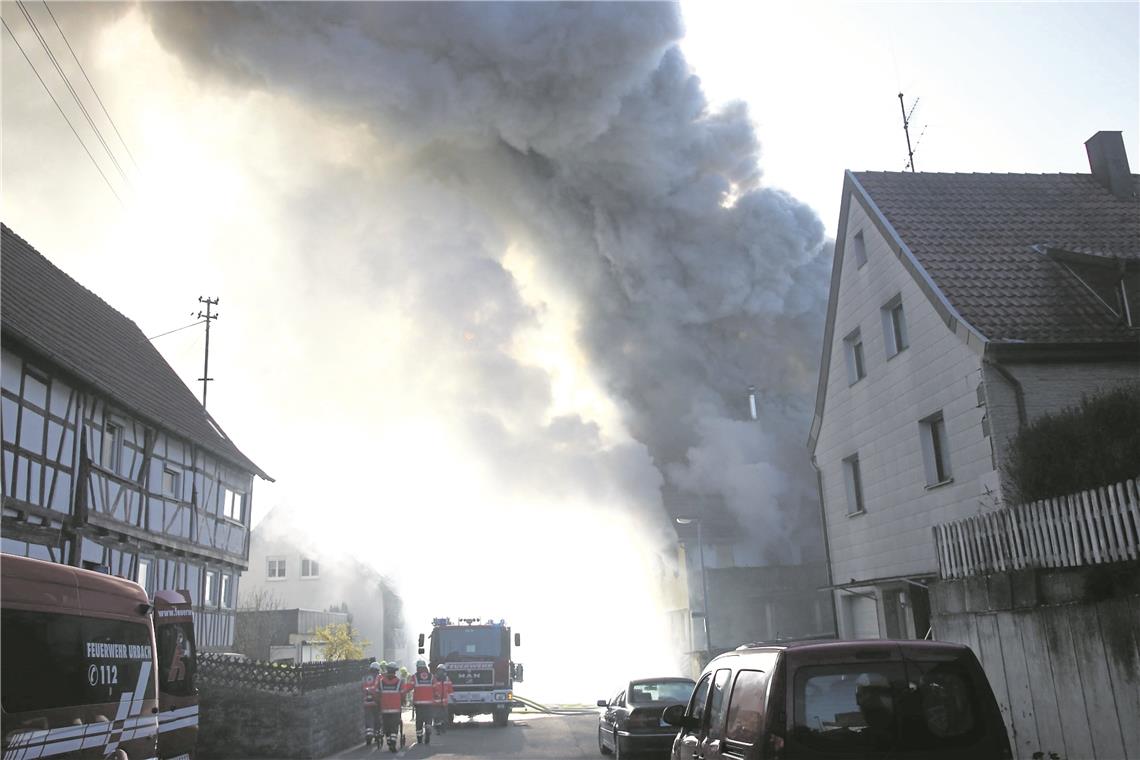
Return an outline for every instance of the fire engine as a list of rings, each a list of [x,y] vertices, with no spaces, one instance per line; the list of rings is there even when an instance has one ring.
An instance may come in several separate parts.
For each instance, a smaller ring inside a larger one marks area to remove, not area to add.
[[[457,715],[473,716],[490,713],[496,726],[506,726],[512,707],[522,707],[522,703],[514,699],[514,683],[523,681],[523,665],[512,661],[512,643],[516,647],[521,645],[520,633],[513,633],[503,620],[479,622],[478,618],[460,618],[454,625],[450,618],[435,618],[430,636],[429,664],[433,673],[442,664],[454,686],[450,700],[447,718],[449,722]],[[419,653],[425,653],[425,635],[420,633],[418,641]]]

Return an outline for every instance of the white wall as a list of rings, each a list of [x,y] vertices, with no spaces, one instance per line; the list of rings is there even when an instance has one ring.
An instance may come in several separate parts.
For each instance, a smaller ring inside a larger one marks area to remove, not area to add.
[[[852,199],[846,231],[846,257],[841,274],[822,422],[815,453],[820,467],[834,583],[936,572],[930,527],[992,507],[986,497],[986,488],[996,488],[989,441],[981,424],[986,409],[977,403],[977,388],[981,380],[981,359],[942,322],[936,311],[870,221],[859,201]],[[918,421],[941,409],[948,433],[952,483],[927,489]],[[888,360],[879,309],[900,292],[908,329],[909,347]],[[866,513],[848,516],[843,459],[859,453]],[[849,388],[843,338],[858,326],[862,333],[867,376]],[[861,268],[856,268],[852,239],[862,229],[869,261]],[[841,636],[854,632],[843,628],[845,615],[840,614]],[[861,621],[869,614],[860,602],[858,608]]]

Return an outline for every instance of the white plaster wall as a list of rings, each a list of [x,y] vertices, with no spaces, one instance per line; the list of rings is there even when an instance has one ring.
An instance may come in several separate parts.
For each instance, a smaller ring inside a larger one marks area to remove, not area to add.
[[[930,531],[934,524],[965,517],[984,508],[986,486],[994,482],[990,443],[981,425],[986,409],[977,403],[977,387],[981,380],[981,359],[949,329],[869,219],[862,206],[854,199],[850,204],[845,261],[840,279],[823,418],[815,454],[821,471],[834,583],[931,572],[938,568]],[[927,490],[918,420],[942,410],[949,440],[952,483]],[[887,360],[880,314],[880,307],[900,292],[908,328],[909,348]],[[842,459],[859,453],[866,513],[849,517]],[[861,327],[867,376],[849,387],[843,338],[857,327]],[[857,270],[851,239],[862,229],[869,262]]]

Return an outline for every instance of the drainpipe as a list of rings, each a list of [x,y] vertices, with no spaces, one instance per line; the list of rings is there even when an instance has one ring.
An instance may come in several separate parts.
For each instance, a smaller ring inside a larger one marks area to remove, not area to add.
[[[830,587],[834,585],[831,562],[826,511],[823,495],[822,478],[822,473],[813,452],[810,457],[810,462],[817,475],[817,490],[819,501],[825,553],[825,563],[827,583],[832,611],[832,626],[834,633],[838,636],[837,612],[834,592]]]

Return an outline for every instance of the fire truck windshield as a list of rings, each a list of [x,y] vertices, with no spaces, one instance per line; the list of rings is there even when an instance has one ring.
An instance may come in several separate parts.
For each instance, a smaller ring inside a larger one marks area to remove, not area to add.
[[[439,659],[457,656],[473,656],[497,658],[503,656],[508,635],[505,628],[498,627],[437,628],[433,634],[432,646]]]

